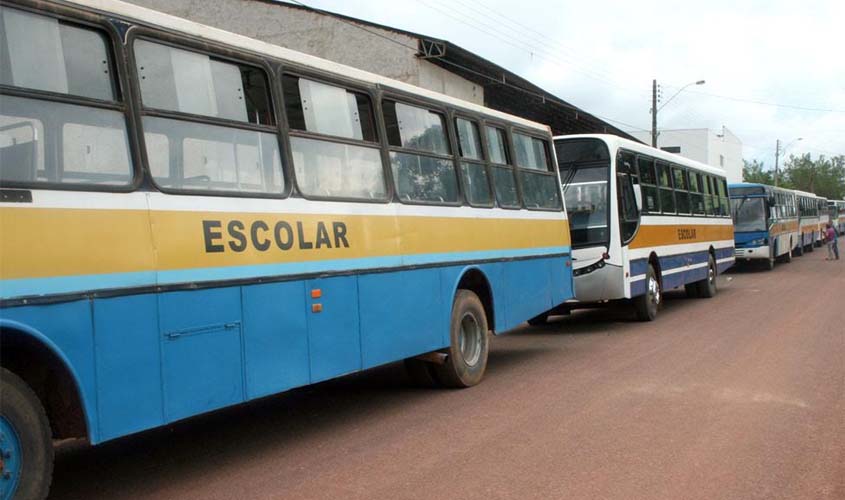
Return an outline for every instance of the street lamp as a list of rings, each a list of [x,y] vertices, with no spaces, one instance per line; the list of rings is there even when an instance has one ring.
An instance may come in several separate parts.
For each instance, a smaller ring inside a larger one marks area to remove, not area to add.
[[[700,80],[689,83],[683,86],[658,108],[657,105],[657,84],[656,79],[653,82],[652,109],[651,107],[652,121],[652,146],[656,148],[657,146],[657,112],[664,108],[665,106],[679,94],[688,87],[694,85],[701,85],[705,84],[705,80]]]
[[[778,138],[776,141],[775,161],[774,180],[774,184],[776,188],[779,182],[778,167],[778,162],[781,150],[780,149],[780,141]],[[804,140],[801,136],[792,140],[783,148],[784,154],[788,148],[793,144],[798,141]]]

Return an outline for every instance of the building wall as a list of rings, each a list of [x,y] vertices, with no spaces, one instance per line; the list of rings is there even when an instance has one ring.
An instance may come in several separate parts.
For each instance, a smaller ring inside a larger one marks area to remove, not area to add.
[[[678,154],[690,159],[725,169],[728,182],[742,182],[742,142],[728,129],[723,127],[721,131],[714,131],[707,129],[682,129],[661,131],[658,137],[658,147],[662,149],[669,148],[680,148]],[[649,144],[651,140],[650,132],[630,132],[636,138]]]
[[[357,68],[483,105],[483,88],[471,82],[415,56],[418,39],[401,33],[367,26],[368,32],[335,17],[297,8],[251,0],[126,0],[131,3],[260,40]]]

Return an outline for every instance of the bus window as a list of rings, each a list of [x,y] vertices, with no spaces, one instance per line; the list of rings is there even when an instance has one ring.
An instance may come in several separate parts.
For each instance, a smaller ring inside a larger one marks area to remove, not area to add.
[[[530,209],[553,209],[560,208],[559,185],[556,177],[549,164],[548,144],[545,140],[518,133],[513,133],[516,153],[516,161],[520,174],[524,206]]]
[[[705,215],[704,203],[704,199],[701,174],[700,173],[691,171],[689,174],[691,210],[694,215]]]
[[[715,193],[713,189],[713,185],[712,178],[708,175],[702,174],[702,178],[704,191],[704,199],[705,211],[707,215],[714,215],[715,211],[713,209],[718,207],[718,199],[713,196]],[[715,204],[713,203],[715,198]]]
[[[284,75],[282,79],[286,114],[291,132],[290,143],[297,186],[303,195],[313,197],[374,200],[385,200],[387,195],[383,164],[375,130],[373,111],[369,96],[340,87],[291,75]],[[332,137],[361,142],[356,144],[333,140]]]
[[[728,196],[727,183],[726,179],[720,178],[716,180],[718,188],[718,192],[720,205],[720,210],[719,214],[724,217],[729,215],[729,200]]]
[[[385,99],[383,104],[384,116],[388,140],[390,146],[413,151],[390,151],[390,158],[396,190],[401,201],[412,202],[457,204],[459,200],[456,172],[450,155],[449,144],[446,132],[446,122],[444,116],[440,113],[423,108]]]
[[[134,47],[144,109],[143,123],[149,168],[157,185],[165,189],[281,195],[285,186],[266,75],[258,68],[215,59],[211,56],[146,40],[137,40]],[[215,125],[185,118],[179,120],[159,115],[159,110],[205,116],[221,121]],[[152,151],[153,144],[162,144],[161,136],[165,136],[170,150],[166,156]],[[233,125],[235,121],[245,125]]]
[[[473,206],[492,206],[493,198],[487,173],[487,168],[483,161],[483,154],[481,146],[481,140],[477,123],[463,118],[456,118],[455,122],[458,139],[459,153],[461,157],[460,169],[467,202]]]
[[[667,214],[676,214],[676,209],[675,201],[669,165],[667,163],[657,162],[657,173],[659,185],[662,213]]]
[[[638,156],[637,160],[639,176],[643,199],[643,212],[660,214],[659,194],[657,186],[657,176],[656,178],[654,159],[642,156]]]
[[[118,95],[107,38],[99,31],[78,26],[46,16],[0,6],[0,44],[5,55],[0,62],[0,84],[19,88],[23,92],[20,96],[0,95],[0,181],[5,185],[63,184],[105,186],[127,186],[132,182],[133,174],[125,116],[116,103]],[[64,94],[72,103],[49,101],[36,94],[27,94],[27,89]]]
[[[634,178],[633,174],[635,170],[634,155],[627,152],[623,152],[619,154],[617,161],[617,204],[620,226],[622,244],[625,245],[633,238],[637,230],[639,218],[634,191]]]
[[[485,128],[488,150],[490,157],[493,184],[497,201],[500,207],[509,208],[519,208],[520,204],[513,169],[509,164],[510,158],[505,130],[501,128],[487,125]]]
[[[688,190],[687,173],[679,167],[673,165],[672,170],[676,196],[677,210],[679,214],[691,214],[690,196]]]

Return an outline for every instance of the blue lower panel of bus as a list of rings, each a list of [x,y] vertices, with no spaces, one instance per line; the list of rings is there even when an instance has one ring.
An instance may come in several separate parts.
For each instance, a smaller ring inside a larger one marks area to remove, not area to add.
[[[473,266],[484,275],[491,287],[496,332],[504,331],[573,297],[567,257],[552,257],[466,266],[452,266],[282,282],[102,298],[49,305],[16,307],[0,310],[0,322],[45,338],[64,356],[80,386],[92,444],[215,409],[424,353],[448,346],[452,298],[462,276]]]
[[[706,266],[691,269],[679,270],[687,266],[701,265],[708,262],[710,254],[706,251],[702,251],[663,257],[659,257],[660,269],[662,276],[664,290],[668,290],[682,286],[686,284],[705,279],[708,272]],[[646,293],[645,273],[647,272],[648,259],[637,259],[630,262],[630,272],[632,277],[641,278],[631,282],[631,296],[634,297]],[[719,263],[719,261],[733,256],[734,248],[715,249],[717,273],[721,274],[732,265],[731,261]]]

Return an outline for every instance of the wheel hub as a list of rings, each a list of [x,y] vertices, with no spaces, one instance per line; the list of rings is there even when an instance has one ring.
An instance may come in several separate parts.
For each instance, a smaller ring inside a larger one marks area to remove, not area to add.
[[[474,316],[470,314],[465,314],[461,320],[459,338],[459,346],[462,357],[465,363],[470,366],[475,366],[480,360],[482,348],[482,334],[480,326]]]
[[[21,471],[21,447],[19,439],[15,430],[10,423],[4,416],[0,416],[0,500],[10,500],[14,497]]]
[[[656,305],[660,303],[661,295],[659,284],[656,279],[650,276],[648,283],[648,292],[651,298],[653,303]]]

